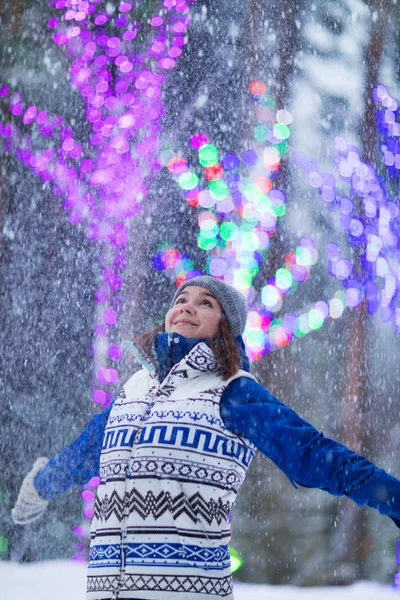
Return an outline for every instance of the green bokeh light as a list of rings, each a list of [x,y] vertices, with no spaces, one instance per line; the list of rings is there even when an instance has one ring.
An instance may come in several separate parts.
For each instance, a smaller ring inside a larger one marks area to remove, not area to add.
[[[298,246],[296,249],[296,261],[298,265],[308,267],[312,265],[313,263],[313,258],[311,253],[308,248],[307,248],[303,246]]]
[[[345,297],[345,291],[343,290],[339,290],[335,292],[334,297],[340,300],[344,306],[346,306]]]
[[[242,268],[246,268],[251,274],[253,278],[256,276],[259,271],[259,266],[257,261],[254,257],[252,252],[250,252],[243,250],[237,252],[236,257],[240,264]]]
[[[285,140],[289,138],[291,134],[290,130],[288,126],[280,123],[276,123],[273,127],[273,133],[274,137],[280,140]]]
[[[271,210],[273,214],[277,217],[281,217],[285,215],[286,213],[286,206],[287,205],[283,204],[279,206],[277,206],[271,205]]]
[[[287,142],[285,141],[283,141],[278,144],[274,144],[274,148],[275,148],[279,151],[281,155],[283,155],[287,154],[289,150],[289,146]]]
[[[231,563],[231,572],[233,573],[239,570],[242,566],[244,561],[240,553],[232,547],[230,545],[229,548]]]
[[[257,226],[259,221],[257,218],[251,217],[247,218],[243,217],[243,220],[240,226],[240,231],[245,233],[253,231],[256,226]]]
[[[273,319],[270,324],[269,331],[270,332],[276,331],[278,329],[282,327],[282,319]]]
[[[282,306],[281,295],[277,289],[274,285],[268,284],[262,288],[261,293],[261,302],[265,305],[267,309],[273,312],[278,312]]]
[[[262,349],[264,346],[265,335],[263,331],[260,327],[254,327],[247,330],[246,335],[246,343],[252,348]]]
[[[217,241],[216,237],[213,237],[207,238],[199,234],[198,239],[198,247],[202,249],[203,250],[210,250],[216,247],[217,243]]]
[[[255,260],[248,267],[252,277],[253,279],[255,278],[259,271],[259,266],[256,260]]]
[[[293,278],[291,273],[288,269],[284,268],[281,268],[277,270],[275,278],[276,286],[280,289],[284,291],[285,291],[289,290],[292,285],[293,281]]]
[[[235,270],[234,275],[234,284],[240,289],[245,289],[249,288],[252,284],[252,276],[249,270],[245,268],[239,268]]]
[[[267,94],[264,94],[259,98],[258,103],[261,105],[270,108],[274,108],[275,106],[275,100],[271,95]]]
[[[218,230],[218,225],[216,225],[211,229],[202,229],[200,234],[199,235],[205,239],[210,239],[214,238],[218,235],[219,229]]]
[[[178,182],[181,188],[185,189],[186,190],[191,190],[197,187],[197,186],[199,182],[199,178],[195,173],[189,171],[182,173],[179,177]]]
[[[225,199],[229,194],[229,189],[224,180],[219,180],[209,181],[208,187],[211,197],[217,200]]]
[[[257,200],[256,209],[260,212],[269,212],[274,211],[275,207],[273,209],[269,196],[266,194],[259,193]]]
[[[306,336],[307,334],[303,332],[299,329],[297,329],[294,333],[297,339],[298,338],[302,338]]]
[[[257,203],[258,199],[258,198],[261,194],[261,193],[257,185],[253,183],[247,183],[245,186],[244,190],[244,194],[246,198],[249,202],[256,203]]]
[[[205,219],[201,221],[200,226],[200,231],[199,235],[204,238],[209,239],[217,236],[219,232],[219,227],[215,220],[211,219]]]
[[[236,235],[237,230],[238,232],[238,227],[236,224],[229,222],[225,222],[221,224],[220,231],[220,235],[223,240],[228,241],[233,240]]]
[[[7,552],[8,548],[8,540],[4,535],[0,535],[0,553],[4,553]]]
[[[243,249],[244,250],[253,252],[257,250],[259,246],[259,239],[255,232],[245,232],[247,233],[242,233],[241,240],[242,244],[241,245]]]
[[[260,142],[264,142],[268,141],[268,127],[265,125],[258,125],[254,127],[253,134],[255,139]]]
[[[323,315],[321,311],[317,309],[311,309],[308,316],[309,327],[313,330],[316,330],[320,328],[324,323],[324,319]]]
[[[310,326],[309,325],[308,314],[303,314],[298,318],[299,326],[298,331],[300,334],[299,336],[296,330],[296,337],[303,337],[303,336],[308,334],[311,330]]]
[[[218,163],[219,159],[219,154],[218,149],[214,146],[210,144],[207,144],[200,147],[199,152],[199,160],[200,164],[204,167],[209,167],[213,166]]]

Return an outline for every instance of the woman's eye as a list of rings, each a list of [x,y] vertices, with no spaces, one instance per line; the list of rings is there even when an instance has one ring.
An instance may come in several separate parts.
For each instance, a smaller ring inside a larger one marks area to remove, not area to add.
[[[200,304],[204,304],[205,303],[210,307],[212,308],[213,306],[211,302],[205,299],[203,300],[202,300]],[[175,305],[186,302],[184,298],[178,298],[175,303]]]

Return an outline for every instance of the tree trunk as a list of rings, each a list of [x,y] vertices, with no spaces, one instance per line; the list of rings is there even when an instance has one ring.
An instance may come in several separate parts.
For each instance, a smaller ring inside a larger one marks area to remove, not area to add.
[[[15,44],[20,33],[20,29],[23,15],[25,10],[25,0],[14,0],[13,4],[6,3],[0,9],[0,19],[2,34],[2,38],[1,49],[5,52],[7,42],[11,42]],[[7,250],[7,238],[4,228],[10,208],[10,196],[8,186],[8,179],[7,174],[10,170],[10,161],[9,157],[3,154],[0,166],[0,264],[6,260]],[[0,85],[4,85],[4,80]]]
[[[342,407],[341,411],[344,433],[344,443],[352,449],[367,456],[371,455],[373,449],[369,447],[369,441],[363,425],[363,415],[366,409],[368,378],[366,338],[367,340],[367,306],[365,300],[361,306],[348,312],[346,322],[347,339],[345,347],[343,393]],[[365,103],[359,126],[359,136],[363,161],[372,163],[377,156],[377,142],[376,111],[372,95],[373,90],[379,83],[378,78],[383,54],[388,18],[389,3],[370,0],[367,3],[371,11],[371,26],[369,40],[364,52],[365,76]],[[371,544],[366,525],[367,515],[365,508],[360,509],[352,502],[346,501],[342,510],[336,534],[334,538],[334,560],[343,564],[339,576],[340,583],[349,584],[356,579],[367,577],[365,558],[371,550]],[[360,249],[354,249],[353,254],[354,271],[356,276],[361,273],[360,256]],[[355,203],[355,213],[362,215],[364,209],[359,198]]]

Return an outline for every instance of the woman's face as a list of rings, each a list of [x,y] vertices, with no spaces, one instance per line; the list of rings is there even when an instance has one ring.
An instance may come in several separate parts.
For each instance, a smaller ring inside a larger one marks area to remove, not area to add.
[[[172,308],[167,312],[165,320],[165,328],[166,332],[175,332],[185,337],[194,338],[214,338],[217,334],[221,320],[222,312],[221,306],[214,296],[207,288],[199,286],[188,286],[178,295]]]

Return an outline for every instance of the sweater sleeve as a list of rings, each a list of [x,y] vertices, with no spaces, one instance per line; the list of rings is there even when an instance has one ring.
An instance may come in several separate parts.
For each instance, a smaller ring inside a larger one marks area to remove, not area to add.
[[[73,442],[65,449],[49,461],[46,466],[37,473],[34,479],[34,485],[38,493],[43,499],[48,500],[68,490],[71,486],[86,483],[91,478],[99,475],[99,464],[104,432],[113,403],[105,411],[93,417],[79,438]]]
[[[348,495],[358,506],[367,505],[392,518],[400,528],[400,481],[341,443],[326,437],[255,381],[248,378],[243,377],[232,381],[226,389],[221,400],[221,416],[227,428],[234,433],[246,437],[281,469],[291,481],[305,487],[315,487],[337,496]]]

